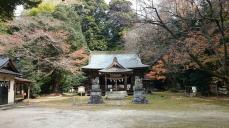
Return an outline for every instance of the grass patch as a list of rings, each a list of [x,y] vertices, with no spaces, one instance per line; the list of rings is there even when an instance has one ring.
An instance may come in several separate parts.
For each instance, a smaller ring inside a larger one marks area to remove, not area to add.
[[[92,105],[87,104],[89,97],[85,96],[81,97],[80,96],[68,97],[61,100],[55,100],[36,103],[32,103],[35,105],[45,106],[52,107],[65,107],[83,109],[95,110],[106,109],[114,108],[140,110],[163,110],[184,111],[188,110],[197,111],[211,110],[224,111],[229,111],[229,98],[225,98],[205,97],[189,97],[183,96],[185,95],[181,93],[161,92],[156,92],[150,95],[147,95],[147,99],[149,100],[149,104],[134,104],[130,101],[132,101],[132,96],[129,96],[123,100],[108,100],[104,99],[104,104]]]

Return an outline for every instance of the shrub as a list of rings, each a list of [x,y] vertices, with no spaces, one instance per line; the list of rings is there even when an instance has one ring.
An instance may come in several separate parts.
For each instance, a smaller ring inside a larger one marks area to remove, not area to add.
[[[27,12],[27,15],[31,16],[35,16],[41,13],[50,13],[54,12],[55,8],[55,5],[51,3],[42,3],[37,7],[35,7],[31,9]]]
[[[83,83],[86,79],[86,77],[82,74],[81,73],[79,74],[74,75],[70,74],[66,74],[63,79],[62,81],[62,85],[61,88],[62,86],[62,90],[63,92],[67,92],[72,88],[77,87],[83,84]]]
[[[8,29],[7,24],[6,26],[5,22],[1,21],[1,18],[0,21],[0,33],[7,33]]]

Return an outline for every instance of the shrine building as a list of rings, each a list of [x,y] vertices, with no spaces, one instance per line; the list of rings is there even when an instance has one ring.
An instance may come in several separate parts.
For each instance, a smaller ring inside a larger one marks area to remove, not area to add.
[[[135,80],[136,77],[140,78],[144,78],[144,74],[147,70],[149,66],[150,65],[147,65],[143,64],[140,58],[136,53],[114,52],[109,52],[99,51],[101,52],[95,51],[97,52],[91,52],[90,55],[89,60],[89,64],[86,66],[82,67],[83,73],[84,71],[88,79],[88,80],[86,88],[89,92],[91,89],[92,81],[97,78],[99,81],[100,89],[102,90],[102,94],[104,94],[108,91],[125,91],[129,94],[133,94],[133,88]]]

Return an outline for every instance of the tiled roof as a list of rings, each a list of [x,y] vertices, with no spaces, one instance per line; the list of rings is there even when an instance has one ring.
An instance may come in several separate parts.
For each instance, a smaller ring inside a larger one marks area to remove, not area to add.
[[[21,76],[21,75],[17,70],[10,59],[6,57],[0,56],[0,74],[9,74],[15,76]],[[22,78],[18,77],[15,77],[16,83],[32,83],[32,81]]]
[[[0,68],[2,68],[9,60],[9,58],[1,57],[0,55]]]
[[[146,65],[142,64],[141,60],[137,54],[135,53],[131,53],[113,52],[91,52],[89,60],[89,64],[87,66],[81,67],[84,69],[103,69],[109,66],[112,62],[114,58],[115,57],[116,57],[118,61],[123,67],[128,68],[132,68],[130,69],[137,68],[141,68],[148,67],[148,65]]]
[[[1,56],[0,57],[0,73],[6,74],[17,75],[21,75],[19,73],[13,65],[9,58]],[[9,67],[11,68],[8,68]]]

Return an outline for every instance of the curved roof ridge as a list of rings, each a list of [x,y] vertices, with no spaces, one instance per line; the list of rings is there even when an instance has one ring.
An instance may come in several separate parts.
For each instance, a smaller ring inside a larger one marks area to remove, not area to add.
[[[99,54],[136,54],[137,56],[137,52],[133,52],[121,51],[90,51],[90,54],[94,54],[92,55]]]

